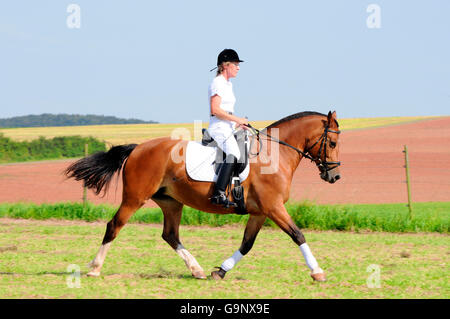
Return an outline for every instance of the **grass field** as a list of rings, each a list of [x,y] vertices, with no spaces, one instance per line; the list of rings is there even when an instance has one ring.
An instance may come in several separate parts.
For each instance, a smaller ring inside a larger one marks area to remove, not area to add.
[[[197,259],[208,275],[208,280],[197,280],[193,278],[178,255],[161,239],[162,225],[127,224],[113,244],[105,261],[102,274],[99,278],[86,277],[87,264],[96,254],[105,230],[105,223],[94,223],[66,221],[41,221],[0,218],[0,298],[238,298],[450,298],[450,288],[448,279],[449,235],[424,233],[416,234],[367,233],[304,231],[305,236],[320,265],[328,274],[328,281],[324,283],[314,283],[309,276],[309,271],[298,248],[282,230],[264,227],[261,231],[252,250],[221,282],[210,280],[209,272],[218,266],[239,247],[245,229],[241,226],[208,227],[182,226],[180,232],[181,241]],[[70,288],[67,283],[75,283],[69,265],[77,265],[81,271],[80,288]],[[379,268],[379,288],[370,288],[374,274],[367,270],[372,265]]]
[[[412,217],[405,204],[357,204],[335,205],[318,205],[308,202],[288,202],[285,207],[295,223],[302,229],[351,231],[369,230],[374,231],[403,232],[429,232],[450,233],[450,202],[437,202],[415,203]],[[51,204],[16,203],[0,203],[0,217],[4,217],[41,220],[50,219],[80,220],[87,221],[109,221],[117,210],[117,206],[105,205],[95,205],[89,204],[85,206],[81,203],[64,202]],[[245,225],[248,219],[248,215],[226,214],[228,215],[209,214],[184,206],[181,225],[196,225],[219,226],[235,224]],[[163,216],[160,209],[144,207],[138,210],[130,219],[130,223],[163,223]],[[272,221],[267,218],[266,226],[277,227]]]
[[[12,204],[0,203],[0,298],[259,298],[450,298],[450,285],[448,280],[450,248],[450,202],[444,203],[414,203],[414,217],[410,220],[406,204],[365,205],[321,205],[288,203],[287,208],[303,232],[313,252],[328,276],[327,283],[313,283],[300,251],[286,234],[269,222],[261,231],[251,252],[221,282],[193,279],[184,263],[162,238],[162,215],[160,210],[148,208],[139,210],[122,231],[109,252],[100,278],[86,278],[87,263],[95,256],[104,234],[106,223],[115,212],[116,207],[102,205],[83,208],[82,204],[67,203],[42,205],[24,203]],[[247,216],[230,215],[222,216],[187,210],[183,216],[180,232],[182,242],[197,259],[207,274],[232,254],[240,245]],[[186,128],[193,137],[193,124],[145,124],[19,129],[0,129],[0,133],[18,140],[29,140],[42,136],[49,137],[67,135],[95,136],[112,144],[138,143],[157,136],[169,136],[175,128]],[[339,119],[341,130],[348,130],[382,126],[421,120],[426,117],[402,118]],[[81,274],[80,288],[71,288],[66,284],[71,278],[70,265],[80,266]],[[366,281],[374,275],[367,270],[372,264],[380,270],[380,288],[370,288]],[[259,128],[269,125],[272,121],[251,123]]]
[[[18,128],[0,129],[0,132],[5,136],[17,141],[32,140],[42,136],[48,138],[52,138],[56,136],[67,136],[71,135],[90,136],[106,141],[107,143],[115,145],[129,143],[140,143],[155,137],[170,136],[175,129],[185,129],[189,132],[191,139],[194,139],[194,122],[190,123],[162,124],[143,124],[121,125],[102,125],[88,126],[54,127]],[[384,126],[410,122],[427,119],[436,118],[431,116],[422,116],[420,117],[389,117],[369,118],[339,119],[339,125],[342,130],[347,130],[367,128]],[[276,120],[271,121],[260,121],[250,122],[255,128],[263,128],[269,125]],[[209,123],[205,122],[201,127],[207,127]]]

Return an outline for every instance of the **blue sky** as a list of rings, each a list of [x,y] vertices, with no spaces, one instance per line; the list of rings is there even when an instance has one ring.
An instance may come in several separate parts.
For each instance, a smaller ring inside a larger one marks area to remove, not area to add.
[[[238,77],[232,80],[237,101],[235,108],[238,115],[254,120],[275,120],[300,111],[310,110],[324,112],[336,110],[339,118],[387,116],[450,115],[450,0],[413,1],[393,0],[251,1],[85,1],[26,1],[2,1],[0,8],[0,118],[43,113],[97,114],[173,123],[199,120],[208,121],[209,107],[207,99],[208,86],[215,74],[208,71],[215,66],[218,53],[225,48],[234,48],[243,60]],[[80,28],[69,28],[66,21],[70,14],[66,9],[72,3],[80,7]],[[376,4],[380,10],[380,28],[368,28],[367,20],[374,12],[366,12],[369,4]]]

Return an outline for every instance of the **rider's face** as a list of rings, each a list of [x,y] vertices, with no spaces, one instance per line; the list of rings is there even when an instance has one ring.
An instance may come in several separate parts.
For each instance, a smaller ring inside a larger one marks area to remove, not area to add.
[[[225,65],[224,70],[226,73],[227,71],[228,78],[232,78],[236,77],[238,72],[240,69],[239,62],[230,62],[229,64]]]

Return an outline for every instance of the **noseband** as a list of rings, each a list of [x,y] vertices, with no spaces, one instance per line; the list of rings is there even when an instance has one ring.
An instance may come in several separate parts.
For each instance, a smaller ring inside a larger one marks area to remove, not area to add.
[[[314,146],[320,142],[320,146],[318,154],[315,159],[313,158],[307,154],[305,154],[307,158],[311,159],[310,160],[315,162],[317,166],[322,172],[326,172],[331,170],[341,165],[340,161],[326,161],[326,155],[328,135],[327,134],[328,132],[333,133],[340,134],[341,132],[340,130],[336,131],[328,128],[330,127],[326,126],[323,133],[319,139],[310,147],[306,150],[305,151],[305,152],[310,154],[309,152]],[[325,161],[322,161],[321,156],[323,150],[324,154]],[[336,165],[332,167],[329,166],[332,165]]]
[[[262,134],[268,137],[272,140],[295,150],[304,157],[309,159],[314,162],[321,172],[327,172],[341,165],[341,161],[326,161],[326,148],[328,137],[327,133],[333,133],[340,134],[341,132],[340,130],[336,131],[330,129],[327,125],[325,128],[323,133],[315,143],[307,149],[303,151],[285,142],[277,139],[273,137],[266,133],[262,132],[248,124],[247,126],[255,132],[256,132],[257,138],[260,143],[262,143],[260,140],[259,135]],[[319,143],[320,141],[320,146],[318,154],[315,158],[311,156],[310,151],[313,147]],[[322,150],[324,154],[325,161],[321,160]],[[329,165],[336,165],[332,167]],[[258,152],[256,156],[260,153]]]

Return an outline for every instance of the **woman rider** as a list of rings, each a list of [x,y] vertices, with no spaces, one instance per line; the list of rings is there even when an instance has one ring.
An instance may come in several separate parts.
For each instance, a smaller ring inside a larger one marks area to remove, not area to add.
[[[236,126],[247,129],[248,120],[234,115],[234,105],[236,101],[233,91],[230,79],[236,77],[240,68],[238,63],[243,62],[235,51],[231,49],[225,49],[218,55],[217,66],[217,73],[209,87],[208,93],[210,105],[210,121],[208,131],[219,147],[226,155],[226,160],[221,166],[216,183],[215,183],[213,195],[210,199],[213,204],[222,205],[227,207],[235,205],[228,200],[225,192],[236,162],[240,159],[240,153],[238,145],[233,133]]]

